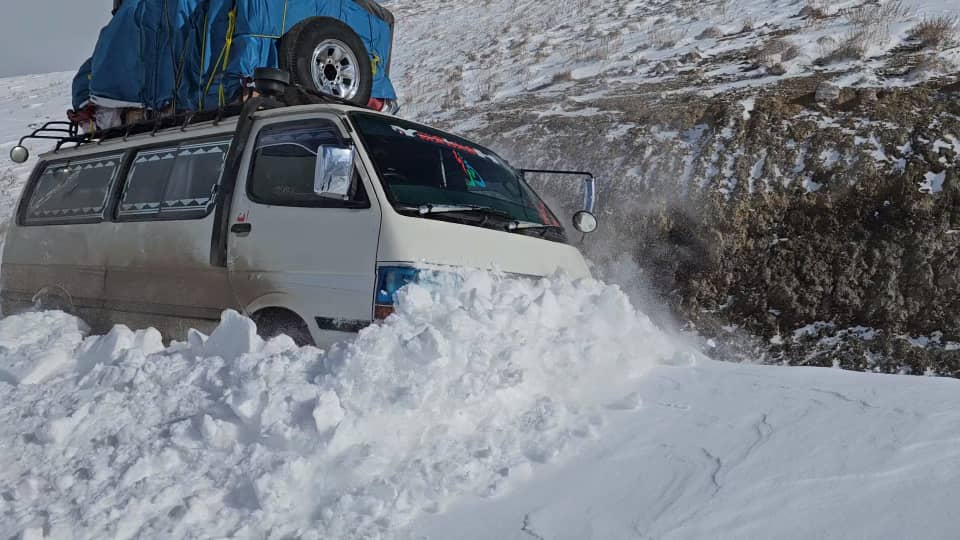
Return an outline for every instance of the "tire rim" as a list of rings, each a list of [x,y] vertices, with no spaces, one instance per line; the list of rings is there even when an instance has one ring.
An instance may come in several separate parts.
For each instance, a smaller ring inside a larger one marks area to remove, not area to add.
[[[359,92],[360,86],[357,57],[350,48],[344,42],[333,39],[327,39],[318,44],[314,51],[311,65],[313,81],[320,91],[346,100],[352,100]]]

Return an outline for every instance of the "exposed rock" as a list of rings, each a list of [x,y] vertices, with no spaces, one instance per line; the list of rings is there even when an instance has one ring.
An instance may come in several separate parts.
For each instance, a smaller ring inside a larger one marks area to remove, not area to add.
[[[672,73],[676,71],[677,63],[675,60],[670,59],[660,62],[652,69],[652,73],[656,76],[663,76]]]
[[[692,51],[685,54],[680,57],[680,62],[689,64],[690,63],[695,63],[699,62],[703,58],[702,54],[697,51]]]
[[[783,75],[787,73],[787,70],[782,64],[778,63],[767,69],[767,73],[771,75],[778,76]]]
[[[711,355],[803,364],[829,365],[889,372],[960,374],[960,353],[945,344],[960,341],[960,233],[960,187],[957,152],[944,133],[960,139],[960,107],[950,81],[889,90],[841,89],[816,77],[790,79],[757,95],[730,92],[713,97],[670,93],[627,94],[597,100],[590,105],[604,112],[593,116],[536,118],[536,103],[519,103],[516,109],[491,111],[485,117],[486,126],[477,135],[494,147],[511,148],[507,157],[526,166],[586,167],[598,174],[603,186],[602,230],[584,247],[595,261],[627,249],[643,270],[643,276],[686,324],[721,344]],[[813,343],[771,340],[820,321],[837,328],[875,328],[874,341],[856,344],[856,336],[844,336],[843,354],[828,354],[830,335]],[[584,144],[583,133],[611,133],[615,125],[630,124],[629,137],[604,144]],[[577,184],[552,184],[546,189],[575,209],[580,197]],[[937,334],[944,346],[903,346],[904,336],[928,336]],[[930,174],[943,179],[940,191],[923,188]]]
[[[822,105],[831,105],[839,100],[841,93],[841,88],[832,82],[830,81],[824,81],[818,85],[815,96],[816,102]]]
[[[695,39],[715,39],[723,37],[724,33],[723,30],[716,26],[710,26],[702,31]]]

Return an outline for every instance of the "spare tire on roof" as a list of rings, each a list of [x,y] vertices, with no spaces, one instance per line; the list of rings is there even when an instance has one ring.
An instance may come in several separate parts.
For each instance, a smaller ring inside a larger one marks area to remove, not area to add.
[[[374,75],[369,55],[360,38],[349,26],[337,20],[325,17],[314,17],[303,21],[296,25],[281,39],[279,47],[280,66],[290,72],[293,83],[365,107],[371,98]]]

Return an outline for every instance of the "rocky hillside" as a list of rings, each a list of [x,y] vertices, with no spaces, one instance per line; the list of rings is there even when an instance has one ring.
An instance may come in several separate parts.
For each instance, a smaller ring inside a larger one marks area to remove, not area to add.
[[[638,270],[625,281],[641,281],[671,306],[673,315],[701,334],[714,356],[845,367],[862,370],[960,375],[960,177],[960,86],[957,82],[956,6],[934,2],[841,2],[830,5],[777,0],[769,2],[687,2],[581,2],[580,12],[543,14],[543,4],[518,5],[504,12],[496,1],[487,2],[488,19],[505,12],[503,26],[466,27],[457,36],[437,32],[417,48],[444,42],[444,64],[411,54],[399,58],[399,70],[417,74],[409,115],[437,122],[485,141],[520,166],[588,167],[603,178],[603,231],[584,245],[603,273],[627,254]],[[399,3],[412,27],[454,10],[443,4]],[[560,179],[538,179],[544,190],[574,209],[578,186]],[[429,72],[446,81],[446,86],[426,86]]]
[[[840,0],[828,4],[810,0],[580,0],[564,2],[493,0],[466,4],[437,0],[389,0],[400,22],[392,73],[405,104],[403,115],[472,136],[499,150],[516,165],[589,168],[601,176],[602,229],[582,246],[597,264],[596,273],[654,301],[643,306],[669,305],[660,318],[697,331],[712,356],[884,371],[960,375],[960,334],[957,251],[960,227],[957,158],[960,153],[960,47],[956,24],[960,6],[953,0]],[[0,151],[4,156],[27,124],[60,118],[68,100],[71,73],[0,80]],[[535,178],[544,192],[569,211],[576,208],[579,186],[563,178]],[[28,167],[0,165],[0,202],[16,198]],[[13,207],[0,203],[0,218]]]

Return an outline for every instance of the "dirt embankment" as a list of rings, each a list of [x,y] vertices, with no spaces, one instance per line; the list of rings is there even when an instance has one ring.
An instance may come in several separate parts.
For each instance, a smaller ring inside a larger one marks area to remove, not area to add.
[[[646,278],[680,318],[717,344],[713,355],[883,371],[960,375],[960,299],[960,87],[952,78],[900,89],[840,89],[811,76],[761,90],[728,92],[714,97],[646,92],[582,103],[582,109],[524,103],[479,115],[485,123],[472,134],[501,150],[513,161],[530,166],[590,167],[602,178],[604,230],[587,245],[594,260],[625,252],[638,262]],[[575,206],[578,185],[554,183],[544,189]]]

